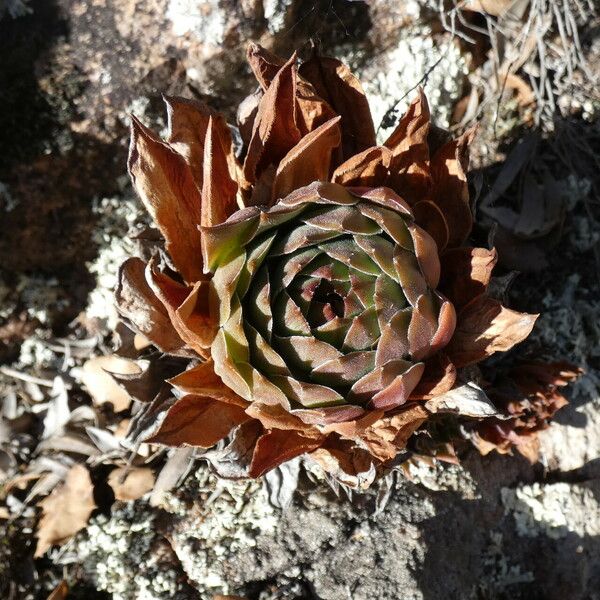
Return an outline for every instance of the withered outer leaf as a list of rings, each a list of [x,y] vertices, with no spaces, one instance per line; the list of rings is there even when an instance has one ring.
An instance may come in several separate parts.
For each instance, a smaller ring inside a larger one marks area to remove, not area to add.
[[[459,386],[443,394],[436,396],[425,403],[425,408],[432,413],[445,412],[453,413],[463,416],[482,418],[501,415],[487,396],[484,390],[475,384],[471,382],[466,384]]]
[[[126,260],[119,269],[117,288],[115,294],[117,308],[119,312],[133,327],[136,331],[146,337],[163,352],[170,353],[175,353],[183,347],[184,343],[174,328],[163,304],[149,286],[146,280],[145,274],[146,264],[141,259],[134,257]]]
[[[375,130],[368,102],[360,83],[347,67],[337,59],[319,56],[315,49],[312,57],[301,65],[299,69],[299,74],[313,85],[319,97],[323,99],[333,108],[334,112],[342,117],[342,137],[343,161],[376,144]]]
[[[316,449],[322,444],[323,437],[307,437],[296,431],[288,430],[273,429],[267,432],[257,440],[249,470],[249,476],[255,478],[259,477],[268,471],[287,461]]]
[[[439,206],[447,223],[449,232],[448,247],[457,247],[464,243],[471,231],[473,224],[473,218],[469,203],[469,194],[466,174],[468,167],[468,147],[475,133],[475,128],[465,132],[462,136],[443,145],[431,158],[431,173],[433,181],[432,196],[433,201]]]
[[[242,407],[205,396],[187,395],[176,401],[167,411],[162,421],[158,427],[145,441],[152,443],[158,443],[171,446],[195,446],[205,448],[209,448],[228,435],[232,429],[250,419]]]
[[[375,146],[349,158],[343,163],[337,167],[332,177],[333,182],[348,186],[378,187],[382,185],[387,181],[389,174],[389,166],[392,158],[390,150],[384,147],[379,147]]]
[[[182,372],[167,381],[179,392],[185,394],[208,396],[217,399],[233,403],[245,408],[249,404],[226,385],[225,385],[215,372],[212,357],[187,370]]]
[[[295,54],[280,69],[260,101],[246,158],[243,167],[243,172],[247,185],[254,184],[269,165],[278,163],[285,155],[301,138],[301,134],[297,124],[296,80]]]
[[[392,157],[390,161],[390,173],[387,185],[397,190],[411,205],[428,198],[432,184],[429,166],[430,157],[429,152],[428,137],[430,126],[430,113],[427,101],[422,88],[419,87],[417,96],[401,119],[397,127],[383,145],[391,150]]]
[[[332,152],[340,144],[341,138],[339,123],[341,117],[337,117],[328,121],[301,139],[299,143],[291,149],[281,161],[277,170],[272,190],[272,203],[295,190],[316,181],[328,181],[330,172]]]
[[[258,44],[252,42],[247,45],[246,56],[249,64],[253,72],[263,91],[266,91],[278,72],[285,63],[285,61]]]
[[[359,437],[361,444],[368,449],[371,454],[379,460],[383,462],[393,459],[399,451],[406,447],[409,438],[428,417],[427,411],[420,405],[415,404],[394,415],[381,418],[363,432]]]
[[[452,340],[445,350],[456,367],[461,367],[476,363],[498,351],[506,351],[525,339],[531,332],[536,320],[539,315],[516,312],[503,306],[497,300],[484,296],[479,296],[464,307],[458,315],[458,323]]]
[[[192,283],[200,279],[202,274],[200,221],[201,205],[201,196],[190,167],[184,158],[156,136],[136,118],[132,116],[131,140],[128,163],[128,168],[133,184],[144,204],[166,240],[166,247],[177,269],[188,283]]]
[[[235,157],[233,156],[231,135],[227,125],[221,116],[214,116],[209,119],[204,147],[202,200],[201,217],[201,226],[213,226],[224,222],[238,208],[236,198],[238,188],[235,176]]]
[[[461,247],[451,249],[441,255],[442,275],[440,283],[440,288],[458,310],[486,291],[491,278],[492,271],[497,261],[497,253],[495,249]]]
[[[325,444],[314,451],[309,455],[322,469],[336,480],[352,488],[367,489],[374,481],[377,474],[374,457],[365,449],[357,448],[354,442],[346,440],[336,440],[330,437]]]
[[[177,97],[163,96],[167,108],[168,130],[167,143],[177,152],[184,157],[191,169],[192,174],[198,190],[202,190],[203,182],[203,161],[205,137],[211,116],[216,116],[216,112],[200,101]]]
[[[190,288],[178,283],[156,268],[154,260],[150,260],[146,268],[146,279],[154,292],[163,304],[167,311],[171,322],[179,335],[186,343],[191,348],[201,356],[207,358],[210,354],[210,347],[217,330],[217,326],[210,312],[208,304],[208,287],[210,283],[206,280],[198,281]]]
[[[411,399],[429,399],[439,394],[443,394],[452,388],[457,378],[457,370],[455,366],[444,352],[440,352],[425,361],[425,369],[422,377],[414,391],[411,395]]]
[[[326,101],[317,94],[313,85],[295,72],[297,110],[297,124],[302,136],[306,135],[327,121],[335,118],[336,114]],[[248,61],[262,89],[267,90],[280,68],[285,64],[284,60],[257,44],[250,43],[247,52]]]
[[[38,526],[37,534],[38,540],[35,557],[40,557],[54,544],[62,545],[85,526],[91,513],[96,507],[93,496],[93,485],[88,471],[84,465],[76,464],[69,471],[63,484],[54,489],[52,493],[41,501],[38,505],[44,510]]]

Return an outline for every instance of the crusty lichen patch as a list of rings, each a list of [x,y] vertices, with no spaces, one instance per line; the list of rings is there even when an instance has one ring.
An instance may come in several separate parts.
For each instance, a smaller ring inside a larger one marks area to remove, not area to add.
[[[173,547],[187,575],[202,594],[217,593],[229,594],[231,583],[224,576],[222,568],[225,561],[230,560],[242,551],[255,546],[257,536],[262,533],[273,532],[279,521],[277,511],[269,504],[267,494],[261,482],[253,481],[219,481],[204,467],[200,467],[194,475],[198,487],[196,503],[191,507],[167,497],[165,508],[173,510],[181,518],[172,535]]]
[[[89,271],[96,277],[96,287],[89,293],[86,314],[89,318],[98,319],[104,323],[109,330],[114,329],[117,323],[118,317],[114,304],[114,291],[116,287],[119,267],[129,256],[135,254],[132,230],[146,218],[139,201],[131,197],[102,198],[94,204],[93,210],[99,217],[99,223],[93,234],[93,242],[98,246],[98,253],[96,258],[88,264]]]
[[[551,484],[543,484],[522,485],[515,488],[502,488],[501,497],[507,514],[513,514],[518,534],[522,536],[533,537],[543,534],[554,539],[566,537],[570,532],[582,536],[600,536],[600,508],[592,489],[584,485],[560,482]]]
[[[479,591],[485,591],[490,595],[506,588],[509,586],[517,584],[530,583],[534,581],[534,577],[531,571],[524,570],[523,565],[515,564],[504,554],[503,547],[503,541],[504,535],[499,532],[495,531],[490,533],[490,542],[483,556],[483,563],[487,572],[485,580],[479,583]]]
[[[78,559],[83,562],[85,572],[91,575],[99,589],[111,593],[114,600],[165,600],[177,599],[182,600],[186,598],[180,580],[180,575],[157,548],[157,543],[163,542],[157,535],[155,524],[155,515],[141,503],[129,503],[112,511],[110,518],[102,515],[93,518],[76,542],[76,552]]]
[[[457,492],[463,499],[474,499],[478,497],[477,485],[469,472],[459,465],[449,464],[440,461],[436,461],[430,464],[422,460],[410,460],[406,465],[406,475],[413,482],[433,491],[450,491]]]

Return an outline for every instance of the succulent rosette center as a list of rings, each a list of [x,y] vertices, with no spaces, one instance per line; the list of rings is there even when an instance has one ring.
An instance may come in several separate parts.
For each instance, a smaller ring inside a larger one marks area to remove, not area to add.
[[[390,409],[404,404],[424,373],[424,360],[447,344],[453,334],[456,321],[453,305],[436,290],[441,273],[434,240],[415,223],[410,207],[390,189],[345,188],[335,183],[315,183],[293,192],[270,209],[249,208],[236,212],[225,223],[205,230],[205,263],[213,274],[211,285],[220,329],[211,351],[217,373],[231,389],[248,401],[280,405],[307,423],[329,423],[358,418],[367,409]]]

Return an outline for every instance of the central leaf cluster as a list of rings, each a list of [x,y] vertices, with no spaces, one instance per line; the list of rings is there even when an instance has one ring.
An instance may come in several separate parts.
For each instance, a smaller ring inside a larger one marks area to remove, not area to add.
[[[211,229],[206,262],[214,265],[213,284],[222,326],[212,354],[219,374],[245,398],[271,403],[275,400],[290,408],[317,408],[347,404],[365,408],[400,377],[422,369],[417,350],[422,352],[423,336],[435,336],[442,301],[429,285],[415,250],[415,227],[409,208],[386,195],[359,195],[334,184],[319,184],[306,187],[265,211],[245,209],[220,226]]]

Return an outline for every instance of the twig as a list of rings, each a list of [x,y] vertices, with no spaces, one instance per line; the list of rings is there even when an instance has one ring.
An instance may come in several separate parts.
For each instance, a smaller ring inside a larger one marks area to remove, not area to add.
[[[36,384],[42,386],[52,388],[53,386],[53,380],[45,379],[33,376],[5,366],[0,366],[0,373],[10,377],[30,383]]]

